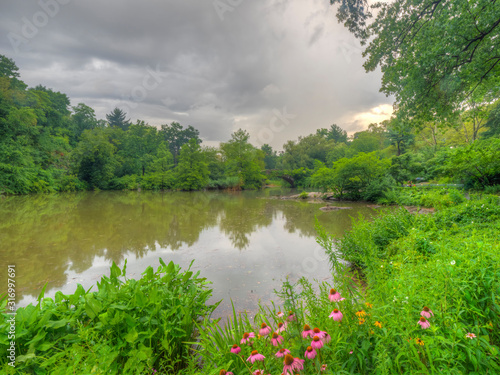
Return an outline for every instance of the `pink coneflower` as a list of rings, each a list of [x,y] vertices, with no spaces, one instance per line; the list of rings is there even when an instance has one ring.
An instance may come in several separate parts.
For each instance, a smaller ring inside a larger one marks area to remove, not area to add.
[[[424,330],[425,329],[426,329],[430,327],[430,323],[428,322],[426,318],[422,317],[421,316],[418,322]]]
[[[335,301],[341,301],[345,299],[343,298],[342,298],[339,292],[334,289],[331,289],[328,297],[330,301],[334,302]]]
[[[284,362],[283,363],[284,365],[283,370],[283,374],[287,374],[288,370],[289,371],[292,373],[295,368],[294,363],[294,357],[290,354],[286,354],[284,358]]]
[[[291,352],[287,349],[283,348],[279,350],[275,355],[277,357],[283,357]]]
[[[322,371],[320,372],[326,371],[327,365],[325,364],[324,363],[321,367],[320,371]]]
[[[305,324],[302,332],[302,337],[305,338],[310,336],[313,332],[308,324]]]
[[[298,358],[294,358],[293,365],[295,369],[295,370],[299,371],[303,370],[304,366],[304,364],[305,360],[303,359]]]
[[[305,352],[305,357],[307,357],[309,359],[314,359],[317,354],[316,350],[310,346],[308,346]]]
[[[253,350],[255,351],[252,351],[250,357],[246,360],[249,361],[253,364],[256,361],[262,361],[266,358],[261,354],[259,354],[257,350]]]
[[[312,337],[317,336],[321,339],[325,337],[328,334],[324,331],[322,331],[318,328],[316,326],[313,330],[313,332],[310,336]]]
[[[242,344],[247,342],[251,338],[255,338],[255,334],[252,332],[250,333],[246,333],[246,331],[243,335],[243,337],[241,341],[239,342],[242,343]]]
[[[283,317],[284,316],[284,312],[283,314],[280,310],[277,314],[278,317]]]
[[[227,371],[223,369],[221,370],[220,371],[219,375],[234,375],[232,374],[234,373],[230,372]]]
[[[278,333],[286,330],[287,324],[288,323],[285,323],[279,322],[277,328],[276,332],[278,332]]]
[[[311,341],[311,346],[315,349],[320,349],[324,344],[322,340],[317,336],[314,336],[312,342]]]
[[[420,314],[424,317],[428,319],[429,318],[434,315],[432,311],[427,307],[425,307],[427,306],[423,307],[423,309]]]
[[[231,349],[231,351],[230,349],[231,353],[238,354],[240,351],[241,353],[241,348],[236,344],[234,344]]]
[[[264,370],[256,370],[251,374],[256,375],[263,375],[265,374]]]
[[[352,349],[349,353],[349,354],[353,354],[353,353]]]
[[[331,340],[331,336],[327,333],[325,331],[325,336],[321,339],[324,344],[329,343]]]
[[[291,311],[290,311],[288,316],[287,319],[289,321],[296,321],[296,319],[295,314]]]
[[[261,324],[261,330],[260,328],[259,333],[261,336],[265,336],[267,335],[272,331],[271,328],[272,327],[267,326],[266,322]]]
[[[284,339],[282,335],[281,337],[278,333],[274,332],[271,339],[272,345],[275,346],[281,345]]]
[[[328,316],[331,318],[336,321],[341,321],[343,317],[342,313],[337,309],[334,309],[330,315]]]
[[[474,333],[467,333],[465,337],[471,339],[471,340],[477,337],[476,336]]]

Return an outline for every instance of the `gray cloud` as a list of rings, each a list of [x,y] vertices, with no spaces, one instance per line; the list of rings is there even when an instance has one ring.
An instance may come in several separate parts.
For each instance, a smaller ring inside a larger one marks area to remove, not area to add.
[[[109,0],[105,2],[94,0],[41,0],[37,2],[9,2],[2,0],[0,19],[0,53],[14,59],[20,68],[22,79],[31,86],[40,84],[68,94],[74,106],[81,101],[93,107],[101,119],[117,105],[126,109],[133,120],[142,119],[156,126],[173,121],[198,128],[203,138],[210,144],[227,140],[232,132],[240,127],[248,130],[255,145],[267,140],[279,150],[285,141],[314,132],[317,128],[328,127],[333,123],[347,127],[356,122],[356,128],[364,126],[345,114],[367,113],[372,108],[393,101],[379,93],[380,73],[364,74],[360,45],[336,20],[333,9],[326,1],[270,0],[255,2],[246,0],[240,1],[219,0],[228,7],[222,15],[214,7],[215,1],[195,2],[191,1],[153,0],[142,2],[127,0]],[[284,128],[276,125],[276,110],[282,111],[285,106],[289,114],[296,115]],[[272,137],[261,137],[271,131]]]

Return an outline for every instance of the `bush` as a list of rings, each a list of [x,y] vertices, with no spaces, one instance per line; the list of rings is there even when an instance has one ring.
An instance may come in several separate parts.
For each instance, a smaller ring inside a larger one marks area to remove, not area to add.
[[[156,272],[149,266],[139,280],[125,279],[126,264],[122,271],[113,263],[109,277],[102,277],[95,292],[85,291],[80,284],[74,294],[67,296],[58,291],[54,299],[39,297],[39,304],[17,309],[16,322],[16,370],[8,365],[6,355],[0,356],[0,367],[5,374],[60,374],[79,373],[145,374],[153,368],[168,373],[177,373],[189,363],[190,346],[187,342],[194,341],[196,324],[200,317],[208,318],[216,306],[207,306],[206,303],[212,293],[206,286],[209,282],[190,271],[181,272],[180,267],[171,262],[167,265],[160,259],[161,265]],[[7,335],[11,316],[3,313],[0,318],[0,348],[5,354],[10,344]],[[0,300],[2,311],[6,309],[7,303],[6,294]]]

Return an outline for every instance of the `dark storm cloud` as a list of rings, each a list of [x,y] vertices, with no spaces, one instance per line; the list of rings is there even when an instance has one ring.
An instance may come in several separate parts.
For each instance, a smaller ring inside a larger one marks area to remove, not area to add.
[[[391,101],[378,93],[380,77],[377,73],[365,74],[362,68],[361,49],[352,36],[337,23],[328,1],[314,0],[308,2],[267,0],[258,2],[246,0],[175,1],[155,0],[145,1],[42,0],[3,2],[0,17],[0,53],[14,59],[20,68],[22,79],[31,86],[40,84],[68,94],[74,106],[81,101],[93,107],[101,119],[117,105],[124,108],[134,120],[140,118],[156,126],[173,121],[195,126],[209,143],[227,140],[232,132],[241,127],[249,131],[255,144],[268,142],[280,149],[284,141],[306,135],[335,122],[347,128],[356,121],[356,127],[363,126],[354,118],[356,113],[369,113],[370,109]],[[293,119],[278,120],[284,110],[294,115]]]

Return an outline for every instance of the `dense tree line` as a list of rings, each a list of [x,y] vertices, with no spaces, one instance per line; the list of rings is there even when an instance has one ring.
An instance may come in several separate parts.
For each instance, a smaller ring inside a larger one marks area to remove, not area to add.
[[[391,119],[349,136],[345,130],[335,124],[293,141],[286,142],[279,153],[267,144],[258,149],[250,143],[249,133],[241,129],[233,133],[230,140],[217,147],[203,147],[197,129],[174,122],[157,128],[138,119],[134,124],[120,108],[113,108],[104,119],[97,119],[94,110],[83,103],[71,107],[67,95],[42,86],[30,88],[20,80],[18,68],[10,58],[0,55],[0,192],[11,194],[98,189],[198,190],[203,189],[259,189],[269,179],[297,187],[315,187],[334,192],[339,198],[358,199],[375,199],[392,186],[416,179],[461,182],[481,188],[500,184],[500,102],[493,100],[471,104],[445,121],[438,117],[427,121],[411,120],[397,112]]]

